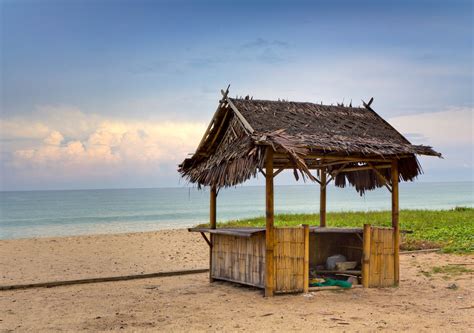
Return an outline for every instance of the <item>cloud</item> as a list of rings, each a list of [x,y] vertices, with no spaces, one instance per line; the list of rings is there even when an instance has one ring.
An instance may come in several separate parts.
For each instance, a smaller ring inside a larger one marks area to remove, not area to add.
[[[54,107],[50,108],[41,108],[29,117],[18,117],[1,120],[8,125],[7,131],[1,133],[3,155],[8,154],[8,161],[2,160],[2,168],[20,178],[37,177],[33,181],[55,182],[60,179],[79,183],[83,180],[104,177],[119,179],[126,174],[136,173],[137,177],[153,174],[163,176],[172,172],[176,175],[177,165],[190,153],[194,151],[206,127],[206,123],[196,122],[150,121],[131,119],[103,117],[84,113],[76,109]],[[57,118],[59,112],[62,119]],[[39,119],[39,115],[47,118]],[[21,140],[27,139],[26,144]]]
[[[439,112],[434,112],[395,117],[388,120],[392,125],[412,140],[414,144],[424,144],[445,147],[452,147],[468,145],[474,145],[473,130],[474,126],[473,120],[474,108],[464,107],[458,107]]]

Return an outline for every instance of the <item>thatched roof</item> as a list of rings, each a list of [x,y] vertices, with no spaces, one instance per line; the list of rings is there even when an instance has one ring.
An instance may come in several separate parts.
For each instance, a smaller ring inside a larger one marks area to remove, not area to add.
[[[293,168],[298,179],[298,170],[302,176],[317,180],[314,174],[310,170],[324,168],[333,175],[337,186],[345,186],[346,181],[355,186],[360,193],[383,185],[380,175],[389,177],[390,171],[385,165],[394,159],[398,160],[401,179],[412,180],[422,171],[414,154],[423,155],[442,156],[430,147],[412,144],[374,111],[370,108],[371,101],[363,107],[338,106],[298,102],[258,100],[247,98],[234,99],[227,97],[227,92],[223,92],[218,108],[199,146],[193,156],[184,160],[179,167],[179,172],[192,183],[219,187],[234,186],[256,175],[257,171],[264,168],[265,149],[270,146],[275,150],[274,168]],[[371,169],[367,166],[380,168],[378,172]]]

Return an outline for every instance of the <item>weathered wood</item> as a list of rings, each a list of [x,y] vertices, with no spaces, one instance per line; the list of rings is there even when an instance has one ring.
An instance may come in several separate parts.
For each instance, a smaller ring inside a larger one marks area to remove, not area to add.
[[[267,146],[266,153],[266,161],[265,165],[266,169],[266,236],[266,248],[265,281],[265,297],[273,296],[274,288],[274,273],[275,275],[274,266],[274,198],[273,175],[273,148]]]
[[[216,218],[217,220],[216,213],[216,209],[217,191],[215,186],[211,186],[210,193],[210,228],[212,229],[216,229]],[[209,281],[212,282],[214,281],[212,271],[213,273],[212,266],[213,262],[212,258],[213,252],[212,250],[214,237],[212,233],[210,235],[210,242],[209,247],[210,245],[209,260],[210,264],[209,277]]]
[[[249,134],[253,134],[254,133],[254,129],[252,127],[238,109],[226,95],[226,100],[230,107],[231,107],[235,114],[239,119],[244,127],[249,133]],[[221,92],[223,93],[222,89]]]
[[[210,228],[212,229],[216,229],[216,208],[217,192],[216,187],[212,186],[210,190]]]
[[[214,234],[213,253],[212,275],[214,279],[230,281],[264,288],[265,284],[265,237],[263,233],[257,233],[249,237],[243,237],[221,234]]]
[[[212,247],[212,245],[210,241],[207,237],[204,232],[202,232],[200,233],[203,238],[209,246],[210,247]]]
[[[365,166],[355,167],[345,168],[341,171],[344,172],[348,172],[359,171],[370,170],[374,168],[379,169],[384,169],[391,168],[391,164],[382,164],[380,165],[373,165],[373,167],[371,166]]]
[[[372,163],[368,162],[368,164],[372,169],[378,178],[386,187],[391,193],[392,191],[392,190],[388,183],[387,179],[382,175]]]
[[[392,226],[394,230],[394,275],[395,285],[399,285],[399,246],[400,242],[399,221],[399,182],[398,161],[394,160],[392,163],[391,173],[392,189]]]
[[[321,175],[320,179],[321,183],[320,188],[320,227],[326,227],[326,188],[327,176],[326,169],[321,169]]]
[[[285,170],[284,168],[280,168],[275,172],[274,172],[273,176],[274,178],[280,173]]]
[[[388,287],[394,285],[394,247],[393,228],[371,227],[370,240],[369,276],[368,283],[368,287]]]
[[[358,270],[316,270],[316,273],[336,274],[355,275],[362,275],[362,271]]]
[[[368,288],[369,286],[369,274],[370,254],[370,246],[371,242],[370,238],[371,234],[371,225],[369,224],[364,224],[363,243],[363,251],[362,272],[362,284],[364,288]]]
[[[305,159],[310,159],[333,160],[337,160],[357,162],[380,162],[387,163],[391,160],[378,157],[359,156],[355,154],[340,156],[342,155],[326,155],[309,153],[304,156]],[[274,158],[289,158],[288,154],[278,152],[274,154]],[[398,158],[408,158],[413,155],[405,154],[407,155],[399,155]]]
[[[22,289],[39,288],[43,287],[47,288],[70,285],[95,283],[108,282],[122,281],[140,279],[145,279],[161,277],[177,276],[182,275],[194,274],[207,273],[210,269],[204,268],[202,269],[194,269],[174,271],[152,273],[135,275],[115,276],[111,277],[91,278],[71,280],[46,282],[26,284],[6,285],[0,285],[0,290],[11,290]]]
[[[303,290],[306,294],[308,292],[309,282],[309,225],[305,224],[303,225],[304,231],[304,260],[303,281]]]

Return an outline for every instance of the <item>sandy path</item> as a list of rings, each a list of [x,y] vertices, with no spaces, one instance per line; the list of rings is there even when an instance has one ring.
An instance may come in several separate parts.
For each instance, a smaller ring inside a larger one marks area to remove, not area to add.
[[[0,331],[159,331],[279,331],[283,330],[370,331],[457,331],[461,332],[474,331],[474,277],[471,272],[458,275],[422,274],[431,271],[432,267],[461,263],[466,267],[474,268],[474,256],[431,254],[405,255],[401,257],[401,286],[396,288],[317,292],[307,295],[288,295],[265,299],[260,290],[219,282],[208,284],[207,274],[142,280],[0,292]],[[90,273],[110,274],[106,269],[115,268],[115,273],[133,271],[137,265],[146,272],[185,267],[201,267],[207,264],[207,246],[197,233],[190,236],[186,231],[173,231],[164,236],[161,232],[125,235],[78,237],[56,240],[62,249],[69,248],[66,255],[59,256],[47,240],[42,240],[45,249],[37,244],[30,247],[28,240],[1,242],[1,251],[17,250],[19,255],[17,259],[2,256],[2,276],[30,281],[40,278],[63,276],[60,262],[70,269],[68,277],[77,278],[71,271],[80,266]],[[27,275],[38,269],[28,264],[28,257],[35,253],[42,259],[33,261],[43,267],[49,253],[55,258],[53,266],[56,272],[41,268],[34,278]],[[154,256],[162,252],[165,256],[175,254],[175,260],[160,260]],[[121,257],[114,249],[126,255],[127,259],[115,264],[109,262]],[[87,256],[80,251],[73,250],[76,246],[88,253],[101,252],[101,256]],[[171,247],[184,245],[182,250],[166,250],[161,247]],[[16,272],[15,261],[22,270],[22,274]],[[104,250],[115,259],[105,259]],[[81,263],[76,263],[76,253],[80,253]],[[457,284],[458,289],[447,289],[453,283]],[[100,265],[93,262],[100,257]],[[88,245],[81,244],[84,238]],[[120,244],[106,245],[111,242]]]

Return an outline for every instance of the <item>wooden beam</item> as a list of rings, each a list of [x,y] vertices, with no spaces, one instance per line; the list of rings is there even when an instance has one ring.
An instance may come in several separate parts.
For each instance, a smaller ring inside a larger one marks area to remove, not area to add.
[[[351,172],[356,171],[371,170],[374,166],[376,169],[380,169],[391,168],[391,164],[385,164],[381,165],[375,165],[372,167],[367,165],[367,166],[352,167],[343,169],[342,172]]]
[[[210,228],[212,229],[216,229],[216,207],[217,193],[216,188],[215,186],[211,186],[210,193]],[[212,274],[213,269],[212,268],[213,262],[212,258],[213,244],[214,235],[210,232],[210,240],[209,249],[210,247],[209,258],[210,263],[209,265],[210,269],[209,270],[209,277],[210,283],[214,281]]]
[[[201,235],[206,242],[209,246],[210,247],[212,247],[212,245],[210,241],[207,237],[204,232],[200,232]],[[210,235],[212,235],[211,233]]]
[[[369,224],[364,224],[363,235],[363,250],[362,273],[362,284],[364,288],[368,288],[369,286],[369,273],[370,257],[371,229],[371,225]]]
[[[250,133],[248,134],[252,134],[254,133],[254,129],[252,127],[245,118],[240,112],[237,108],[227,96],[225,96],[225,98],[227,102],[232,109],[243,125],[245,129]],[[223,93],[222,89],[221,92]]]
[[[115,276],[110,277],[90,278],[71,280],[56,281],[35,283],[26,284],[8,285],[0,285],[0,290],[15,290],[19,289],[40,288],[50,288],[59,286],[63,286],[81,284],[99,283],[106,282],[125,281],[129,280],[142,279],[146,279],[162,277],[178,276],[183,275],[204,273],[208,272],[208,268],[193,269],[174,271],[169,271],[153,273],[139,274],[135,275]]]
[[[266,173],[260,168],[258,168],[259,172],[265,177],[266,177]]]
[[[304,261],[303,276],[303,291],[304,293],[308,293],[309,285],[309,227],[308,223],[303,225],[304,233],[304,258],[303,263]]]
[[[331,173],[331,176],[329,180],[328,180],[324,183],[324,187],[326,187],[339,173],[343,171],[344,167],[347,166],[348,163],[345,163],[344,165],[337,170],[335,172]]]
[[[273,175],[274,178],[280,173],[286,169],[283,168],[281,168],[277,170]]]
[[[214,124],[215,124],[215,120],[217,116],[221,109],[222,104],[220,101],[219,104],[214,114],[212,119],[207,128],[196,150],[197,153],[201,148],[205,142],[207,138],[210,133],[211,129],[212,129]]]
[[[351,155],[345,156],[331,155],[311,154],[305,154],[304,159],[313,159],[336,160],[348,161],[359,162],[382,162],[387,163],[391,161],[389,158],[374,157],[360,156]],[[288,158],[288,154],[280,153],[275,153],[274,158]],[[413,155],[401,155],[396,158],[403,158],[410,157]]]
[[[321,169],[321,174],[320,179],[321,183],[320,188],[320,227],[326,227],[326,188],[327,176],[326,169]]]
[[[266,245],[265,278],[265,296],[268,297],[273,296],[274,290],[274,199],[273,176],[273,149],[269,146],[266,150],[266,199]]]
[[[394,160],[392,163],[391,173],[392,187],[392,224],[394,235],[394,275],[395,285],[399,285],[399,246],[400,242],[399,221],[399,181],[398,160]]]
[[[212,147],[220,133],[230,112],[229,110],[226,110],[224,116],[223,116],[219,127],[216,131],[214,136],[211,141],[208,147]]]
[[[379,179],[387,188],[390,192],[392,192],[392,188],[390,187],[386,178],[376,169],[372,163],[368,162],[368,164],[372,169],[375,173],[376,175]]]

